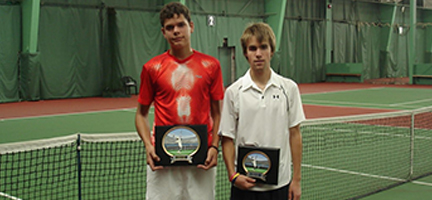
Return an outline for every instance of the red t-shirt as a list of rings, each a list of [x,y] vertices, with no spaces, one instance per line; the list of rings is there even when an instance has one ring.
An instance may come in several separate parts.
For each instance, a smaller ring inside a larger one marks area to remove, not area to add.
[[[169,51],[155,57],[146,63],[143,67],[141,75],[141,82],[138,102],[143,105],[147,105],[154,104],[155,112],[154,126],[173,125],[186,124],[191,125],[206,124],[208,129],[208,145],[211,145],[213,124],[210,113],[211,100],[222,100],[224,93],[221,69],[219,61],[213,57],[194,50],[192,55],[183,60],[179,60],[169,54]]]

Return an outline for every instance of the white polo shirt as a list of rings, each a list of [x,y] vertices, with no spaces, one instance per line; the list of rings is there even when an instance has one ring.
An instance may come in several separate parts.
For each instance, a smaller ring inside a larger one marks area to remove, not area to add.
[[[290,79],[280,76],[271,69],[271,77],[263,91],[252,81],[249,69],[244,76],[239,79],[227,88],[223,102],[222,115],[220,125],[220,135],[234,139],[236,147],[240,145],[245,146],[267,147],[280,148],[280,157],[278,185],[260,184],[250,189],[254,191],[265,191],[277,189],[289,183],[291,179],[291,155],[289,143],[289,128],[296,126],[305,120],[301,99],[298,87],[296,83]]]

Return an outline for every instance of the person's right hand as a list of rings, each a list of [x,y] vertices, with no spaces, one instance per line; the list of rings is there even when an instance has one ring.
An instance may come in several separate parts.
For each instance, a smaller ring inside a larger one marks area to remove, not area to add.
[[[255,186],[255,184],[256,180],[252,178],[248,177],[244,175],[239,175],[236,180],[235,179],[234,185],[240,189],[245,190],[249,190],[250,188]]]
[[[147,164],[151,167],[152,171],[163,169],[163,166],[155,166],[154,161],[159,162],[160,160],[160,159],[155,152],[155,150],[153,146],[149,146],[151,147],[146,147]]]

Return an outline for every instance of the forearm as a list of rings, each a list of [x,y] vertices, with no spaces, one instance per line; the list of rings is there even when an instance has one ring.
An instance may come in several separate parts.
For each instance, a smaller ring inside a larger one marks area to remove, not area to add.
[[[295,181],[300,181],[301,179],[301,172],[302,152],[302,137],[300,132],[300,128],[301,127],[297,126],[296,127],[290,128],[290,145],[292,158],[293,168],[293,178],[291,178]]]
[[[138,133],[145,145],[147,158],[147,163],[153,171],[163,169],[163,166],[156,166],[155,163],[160,161],[160,159],[155,152],[155,150],[152,143],[151,136],[150,127],[148,119],[148,113],[150,106],[151,105],[143,105],[139,104],[137,110],[135,120],[136,129]]]
[[[146,148],[150,145],[152,146],[153,145],[151,139],[150,128],[148,118],[148,114],[149,106],[138,105],[138,106],[135,119],[135,123],[136,129]]]
[[[214,120],[214,123],[212,133],[212,145],[218,147],[219,147],[220,140],[220,136],[218,135],[220,120],[220,114],[218,119],[216,118],[218,120]],[[215,119],[214,117],[213,119]]]
[[[212,137],[212,143],[210,143],[214,146],[219,147],[220,140],[220,136],[218,135],[220,123],[221,115],[221,108],[220,110],[221,105],[220,101],[212,101],[211,104],[211,114],[213,122]]]
[[[228,172],[228,175],[229,177],[236,172],[235,167],[235,148],[233,139],[226,137],[222,137],[222,149],[224,161]]]

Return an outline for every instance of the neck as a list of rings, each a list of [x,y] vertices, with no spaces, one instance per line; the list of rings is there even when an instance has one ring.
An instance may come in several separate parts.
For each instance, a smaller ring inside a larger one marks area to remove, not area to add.
[[[261,70],[250,70],[250,75],[252,80],[260,89],[264,90],[267,83],[271,76],[271,72],[270,68],[265,68]]]
[[[171,55],[180,60],[186,59],[187,58],[193,54],[193,52],[192,48],[188,47],[187,48],[177,49],[175,49],[171,48],[170,53]]]

